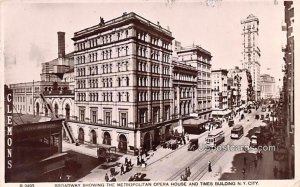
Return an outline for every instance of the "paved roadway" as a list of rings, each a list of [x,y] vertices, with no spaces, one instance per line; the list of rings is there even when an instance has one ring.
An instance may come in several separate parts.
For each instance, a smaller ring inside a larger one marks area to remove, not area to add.
[[[192,173],[188,180],[200,180],[208,171],[208,162],[210,161],[212,163],[212,167],[219,159],[228,159],[227,156],[228,152],[224,151],[206,150],[187,151],[187,144],[185,147],[181,148],[169,155],[146,167],[148,168],[143,168],[141,172],[146,173],[148,178],[152,180],[166,181],[171,181],[180,180],[181,175],[184,174],[185,167],[190,167]],[[236,124],[242,124],[244,127],[244,136],[238,140],[233,140],[230,138],[231,128],[233,127],[228,127],[227,123],[223,123],[223,127],[222,128],[225,134],[225,141],[220,145],[249,145],[250,141],[248,137],[245,137],[250,129],[265,124],[260,120],[256,120],[255,117],[256,114],[261,114],[261,110],[255,111],[253,108],[252,113],[245,115],[245,119],[239,122],[238,117],[234,119]],[[203,145],[207,136],[208,132],[204,132],[199,138],[199,146]]]
[[[160,150],[156,151],[149,161],[147,167],[143,168],[135,165],[132,170],[124,175],[117,174],[115,177],[117,181],[128,181],[129,177],[134,175],[135,173],[140,172],[146,175],[144,179],[154,181],[173,181],[180,180],[181,175],[184,174],[185,168],[190,167],[192,175],[188,179],[189,181],[202,179],[207,180],[218,180],[213,177],[207,176],[212,173],[208,173],[208,162],[211,161],[214,174],[219,167],[231,167],[231,162],[235,156],[241,152],[236,152],[205,150],[187,151],[188,145],[187,144],[174,151],[160,148]],[[228,122],[223,123],[222,128],[225,134],[225,141],[220,145],[249,145],[250,141],[247,135],[249,130],[264,124],[261,120],[256,120],[254,115],[263,113],[260,110],[256,111],[252,109],[253,113],[245,115],[245,119],[239,122],[239,115],[234,119],[236,124],[242,124],[244,127],[244,136],[238,140],[233,140],[230,138],[231,128],[233,127],[228,127]],[[78,180],[79,181],[100,181],[104,180],[105,173],[109,173],[109,170],[104,170],[99,166],[90,171],[91,172]],[[204,145],[208,132],[205,132],[197,136],[199,140],[199,146]],[[236,173],[240,173],[240,166],[235,173],[227,177],[224,178],[233,179],[241,179],[241,176],[236,176]],[[120,168],[116,166],[116,171],[119,172]],[[132,163],[137,163],[134,159]],[[120,162],[123,163],[122,159]]]

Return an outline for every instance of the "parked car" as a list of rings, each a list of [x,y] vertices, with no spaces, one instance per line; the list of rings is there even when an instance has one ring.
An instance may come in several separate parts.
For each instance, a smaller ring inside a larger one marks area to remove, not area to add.
[[[198,139],[192,139],[189,141],[188,150],[189,151],[196,151],[194,150],[198,149],[199,145],[198,144]]]

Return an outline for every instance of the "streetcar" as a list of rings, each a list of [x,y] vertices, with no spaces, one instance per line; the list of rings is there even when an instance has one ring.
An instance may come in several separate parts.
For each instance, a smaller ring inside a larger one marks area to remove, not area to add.
[[[242,137],[244,133],[244,129],[242,125],[237,125],[233,127],[231,131],[231,139],[238,139]]]
[[[210,148],[214,148],[220,144],[225,141],[224,131],[220,129],[216,129],[212,131],[207,135],[209,136],[205,139],[206,143],[206,146]]]

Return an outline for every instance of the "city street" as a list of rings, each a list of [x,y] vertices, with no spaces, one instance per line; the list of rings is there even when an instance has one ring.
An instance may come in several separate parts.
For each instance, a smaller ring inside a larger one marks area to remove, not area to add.
[[[188,144],[183,145],[174,151],[167,149],[160,148],[154,152],[150,152],[147,161],[148,165],[144,168],[140,166],[136,166],[136,157],[130,156],[125,156],[133,161],[133,169],[120,176],[120,165],[124,163],[125,155],[118,160],[117,163],[110,163],[110,167],[103,167],[99,166],[94,168],[90,173],[77,180],[80,181],[96,181],[103,180],[106,173],[110,174],[110,168],[113,167],[116,169],[116,175],[113,177],[118,181],[127,181],[130,177],[137,173],[140,173],[144,175],[144,180],[173,181],[180,180],[182,175],[185,173],[185,168],[190,167],[191,175],[188,180],[222,180],[243,179],[242,169],[245,168],[246,172],[245,179],[273,179],[273,168],[276,162],[271,159],[263,159],[258,161],[257,169],[254,165],[254,159],[256,155],[256,151],[253,150],[249,152],[240,148],[243,146],[249,146],[250,142],[250,138],[258,128],[258,127],[267,125],[261,120],[255,119],[255,115],[267,114],[259,109],[256,112],[253,108],[251,114],[245,114],[245,119],[239,121],[240,115],[244,112],[242,111],[234,118],[235,124],[242,124],[244,128],[244,135],[239,139],[231,139],[230,136],[232,127],[229,127],[227,122],[223,122],[222,129],[225,134],[225,141],[221,144],[222,146],[229,145],[240,146],[238,150],[229,151],[219,150],[200,150],[201,148],[205,148],[205,138],[207,137],[208,131],[205,132],[199,135],[193,135],[199,139],[199,150],[191,151],[187,151]],[[268,151],[263,153],[264,157],[273,158],[273,152],[268,152]],[[212,165],[212,172],[208,172],[208,162],[210,161]],[[247,159],[247,164],[242,163],[245,156]]]

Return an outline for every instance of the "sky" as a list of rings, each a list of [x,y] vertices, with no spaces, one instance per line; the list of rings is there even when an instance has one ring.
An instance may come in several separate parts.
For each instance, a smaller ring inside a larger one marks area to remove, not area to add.
[[[241,20],[246,18],[249,14],[253,14],[259,18],[259,43],[258,45],[261,50],[261,56],[260,60],[261,68],[261,73],[266,73],[274,76],[277,81],[282,78],[283,52],[280,50],[285,43],[285,33],[280,29],[284,20],[284,9],[283,2],[279,1],[277,5],[274,0],[257,1],[215,0],[214,6],[208,6],[205,0],[184,1],[172,0],[153,1],[149,0],[141,1],[131,1],[126,3],[123,1],[102,1],[92,1],[88,3],[84,2],[61,1],[38,3],[33,3],[38,1],[7,2],[2,4],[2,29],[4,45],[5,79],[5,83],[31,82],[33,80],[40,81],[41,63],[57,58],[57,32],[60,31],[66,32],[66,53],[72,52],[74,47],[71,39],[76,32],[99,23],[99,18],[102,17],[107,21],[120,16],[125,12],[134,12],[155,23],[159,21],[161,26],[165,28],[169,27],[175,40],[180,41],[183,46],[188,46],[193,44],[198,45],[212,53],[212,69],[241,67],[242,51],[242,31]]]

